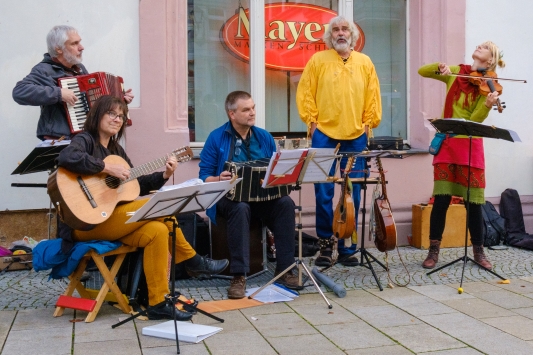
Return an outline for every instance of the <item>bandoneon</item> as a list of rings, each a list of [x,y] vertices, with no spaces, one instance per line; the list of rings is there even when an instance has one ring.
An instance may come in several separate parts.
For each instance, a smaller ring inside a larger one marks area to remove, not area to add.
[[[257,160],[245,162],[225,162],[224,170],[228,171],[242,179],[240,183],[236,184],[235,188],[229,191],[226,195],[228,199],[239,202],[256,202],[272,200],[278,198],[289,195],[290,191],[290,186],[283,186],[268,188],[262,188],[262,180],[264,179],[270,160],[269,158],[266,158]]]
[[[111,95],[123,99],[124,95],[123,78],[106,72],[96,72],[91,74],[60,78],[59,77],[58,82],[59,87],[73,90],[78,99],[75,105],[65,104],[68,122],[72,133],[74,134],[80,132],[83,128],[85,121],[87,117],[87,113],[95,101],[100,97],[104,95]]]

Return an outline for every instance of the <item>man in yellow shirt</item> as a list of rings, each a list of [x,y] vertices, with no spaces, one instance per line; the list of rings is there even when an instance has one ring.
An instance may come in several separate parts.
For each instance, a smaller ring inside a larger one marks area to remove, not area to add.
[[[352,50],[360,34],[354,24],[348,21],[342,15],[332,19],[324,35],[324,41],[329,49],[313,55],[305,67],[298,86],[296,97],[297,105],[301,119],[307,124],[313,148],[334,148],[340,143],[340,153],[361,152],[367,145],[368,129],[377,127],[381,120],[382,109],[379,82],[373,63],[368,56]],[[321,241],[320,255],[314,263],[319,266],[329,266],[333,263],[332,256],[333,240],[332,236],[334,183],[329,183],[315,184],[316,208],[316,232]],[[342,238],[338,245],[339,256],[337,261],[346,266],[354,266],[359,263],[355,256],[356,244],[346,247]],[[364,159],[358,158],[349,177],[362,177],[365,164]],[[359,209],[360,199],[360,185],[353,185],[353,198],[356,213]],[[341,169],[345,168],[347,157],[341,160]]]

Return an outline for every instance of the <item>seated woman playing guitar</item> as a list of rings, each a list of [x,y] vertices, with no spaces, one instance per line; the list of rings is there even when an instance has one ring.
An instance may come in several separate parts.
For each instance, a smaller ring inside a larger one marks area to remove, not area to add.
[[[69,242],[98,240],[119,241],[127,245],[144,248],[144,259],[143,263],[148,289],[149,306],[162,303],[169,292],[167,274],[170,243],[169,233],[173,226],[172,222],[164,222],[163,219],[124,224],[130,218],[126,213],[138,210],[148,199],[142,199],[118,205],[109,218],[88,231],[74,230],[64,223],[59,224],[59,235],[63,240],[63,250],[68,249]],[[96,101],[88,114],[84,127],[84,131],[73,138],[69,146],[62,150],[58,158],[58,163],[60,167],[76,174],[88,175],[101,174],[127,180],[130,176],[130,169],[123,165],[111,164],[103,159],[110,155],[117,155],[124,159],[132,169],[133,167],[123,148],[118,143],[123,134],[128,110],[127,106],[122,100],[106,95]],[[222,272],[228,264],[227,260],[216,261],[197,255],[185,238],[181,230],[177,229],[175,246],[177,263],[184,261],[187,271],[193,276],[208,276]],[[174,156],[170,156],[165,163],[165,172],[157,172],[139,177],[140,195],[144,195],[163,186],[169,177],[173,175],[178,163]],[[165,303],[165,307],[149,308],[148,319],[172,319],[172,308]],[[177,311],[177,319],[183,321],[191,319],[192,313]]]

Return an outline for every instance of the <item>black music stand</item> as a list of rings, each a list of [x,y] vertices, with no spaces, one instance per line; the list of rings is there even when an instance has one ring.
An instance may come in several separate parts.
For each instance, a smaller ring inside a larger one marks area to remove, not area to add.
[[[61,151],[70,144],[70,140],[59,139],[55,140],[46,140],[39,143],[11,174],[12,175],[20,174],[21,175],[45,171],[49,171],[49,173],[57,169],[56,161],[55,161]],[[47,188],[47,183],[11,183],[11,187],[32,187]],[[51,229],[51,221],[53,217],[52,212],[52,200],[50,203],[48,217],[48,239],[50,239]]]
[[[192,305],[185,302],[179,299],[180,293],[175,290],[175,250],[177,222],[173,216],[181,213],[190,212],[198,212],[203,211],[210,207],[226,194],[240,179],[232,180],[180,187],[173,189],[168,189],[159,192],[152,196],[150,200],[134,213],[126,223],[162,218],[166,221],[171,221],[173,224],[172,232],[168,232],[172,239],[171,266],[171,293],[165,296],[165,300],[113,325],[113,329],[140,316],[145,315],[149,308],[157,308],[168,304],[172,308],[173,312],[175,336],[177,349],[177,354],[180,354],[178,333],[175,304],[179,303],[183,305],[185,309],[197,311],[220,322],[224,322],[224,320],[200,309],[196,308],[196,304]]]
[[[327,304],[329,309],[333,307],[323,293],[313,275],[303,261],[302,252],[302,220],[301,187],[301,183],[322,183],[329,182],[330,179],[328,175],[334,160],[338,157],[335,152],[328,148],[309,148],[311,149],[286,150],[278,152],[272,157],[264,179],[263,187],[267,188],[288,185],[295,185],[294,190],[299,191],[299,204],[297,207],[299,219],[297,225],[299,242],[298,257],[295,262],[249,296],[250,299],[298,265],[299,280],[299,284],[302,285],[302,268],[303,268],[316,289]]]
[[[462,260],[463,264],[460,287],[462,286],[466,262],[470,261],[476,264],[483,269],[503,280],[507,280],[490,269],[484,267],[471,258],[467,256],[468,233],[470,189],[470,170],[472,146],[472,136],[479,137],[501,139],[512,142],[521,141],[516,132],[509,130],[502,129],[492,126],[488,126],[478,123],[461,119],[434,119],[429,121],[439,132],[451,134],[466,135],[469,139],[468,175],[467,180],[466,216],[465,229],[464,256],[463,256],[432,271],[426,274],[429,275],[453,264]]]

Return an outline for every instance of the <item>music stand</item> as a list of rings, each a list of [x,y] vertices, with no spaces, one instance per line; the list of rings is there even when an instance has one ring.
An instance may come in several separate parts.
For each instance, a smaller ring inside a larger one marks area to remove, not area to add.
[[[329,309],[333,307],[323,293],[310,270],[307,267],[303,261],[302,252],[302,220],[301,187],[301,183],[320,183],[329,182],[329,172],[334,161],[337,157],[335,148],[309,148],[309,149],[287,150],[279,151],[273,155],[263,181],[263,187],[266,188],[288,185],[296,185],[294,189],[299,191],[298,221],[297,225],[299,246],[298,251],[298,257],[295,262],[249,296],[250,299],[295,267],[298,266],[299,285],[302,285],[302,268],[303,268],[316,289],[327,304]]]
[[[168,304],[173,311],[174,324],[177,353],[180,354],[175,303],[181,303],[187,309],[192,309],[201,313],[220,322],[224,322],[224,320],[202,310],[179,299],[180,293],[175,290],[175,250],[177,222],[173,216],[181,213],[190,212],[198,212],[203,211],[210,207],[226,194],[241,179],[232,179],[232,180],[179,187],[158,192],[152,196],[150,200],[134,213],[126,223],[162,218],[166,221],[171,221],[173,225],[172,231],[169,234],[172,240],[171,265],[171,293],[165,296],[165,300],[158,304],[150,307],[122,321],[111,326],[115,328],[144,314],[151,308],[157,308]]]
[[[466,135],[469,139],[468,173],[467,178],[466,210],[465,231],[464,256],[463,256],[432,271],[426,274],[429,275],[444,268],[462,260],[463,264],[460,287],[462,286],[466,262],[470,261],[476,264],[483,269],[503,280],[507,280],[493,271],[481,265],[471,258],[467,256],[468,230],[470,199],[470,170],[472,146],[472,136],[479,137],[501,139],[506,140],[511,142],[520,141],[517,133],[513,131],[502,129],[492,126],[488,126],[478,123],[461,119],[434,119],[429,121],[436,129],[439,132],[451,134]]]
[[[46,140],[39,143],[30,153],[17,167],[11,174],[12,175],[18,174],[22,175],[45,171],[53,172],[57,167],[55,161],[59,154],[70,142],[70,140],[59,139],[57,140]],[[35,187],[46,188],[48,184],[42,183],[11,183],[11,187]],[[48,217],[48,239],[50,239],[52,214],[52,201],[50,201]]]

